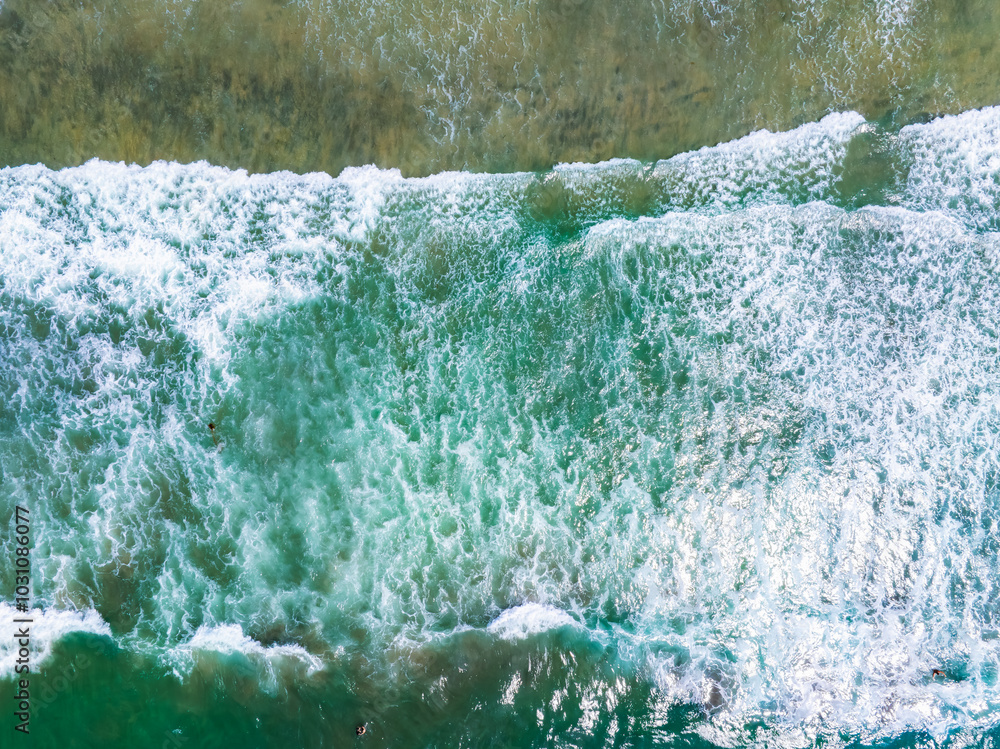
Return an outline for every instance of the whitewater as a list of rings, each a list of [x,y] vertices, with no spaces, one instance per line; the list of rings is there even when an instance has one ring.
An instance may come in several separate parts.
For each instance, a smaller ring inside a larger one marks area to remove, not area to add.
[[[164,710],[197,710],[198,694],[240,705],[292,704],[314,732],[297,736],[303,746],[337,745],[323,726],[365,722],[378,745],[482,746],[494,734],[533,724],[522,745],[611,746],[684,735],[713,746],[884,743],[900,736],[964,746],[993,740],[1000,708],[1000,482],[1000,108],[985,108],[893,130],[848,111],[781,133],[764,132],[650,163],[627,159],[505,174],[449,172],[418,179],[370,166],[330,174],[248,173],[202,163],[133,165],[97,161],[57,171],[34,165],[0,169],[0,507],[32,509],[36,663],[63,674],[83,651],[153,689],[169,681]],[[0,674],[13,676],[14,642],[0,638]],[[4,566],[0,588],[13,589],[13,569]],[[0,551],[11,558],[15,540],[3,534]]]

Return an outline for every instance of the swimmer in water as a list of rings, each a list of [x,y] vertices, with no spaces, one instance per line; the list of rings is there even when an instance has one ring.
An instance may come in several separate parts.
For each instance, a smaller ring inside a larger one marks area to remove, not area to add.
[[[356,734],[357,736],[361,736],[365,735],[366,731],[366,727],[362,724],[357,726],[356,730]]]
[[[211,422],[208,425],[208,427],[212,437],[214,445],[217,447],[219,446],[219,441],[218,436],[216,432],[216,425]]]

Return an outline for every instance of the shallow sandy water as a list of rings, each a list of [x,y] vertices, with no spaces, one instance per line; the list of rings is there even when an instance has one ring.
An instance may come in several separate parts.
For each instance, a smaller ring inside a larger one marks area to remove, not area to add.
[[[0,164],[42,163],[54,167],[79,164],[93,157],[145,164],[153,160],[205,161],[262,172],[280,170],[338,172],[345,166],[372,163],[414,175],[461,168],[479,171],[538,170],[557,163],[627,157],[649,160],[738,137],[757,129],[783,130],[836,111],[857,110],[871,120],[892,118],[899,124],[998,103],[1000,13],[993,3],[894,1],[639,2],[601,3],[591,0],[471,2],[298,2],[127,2],[86,5],[8,0],[0,11]]]

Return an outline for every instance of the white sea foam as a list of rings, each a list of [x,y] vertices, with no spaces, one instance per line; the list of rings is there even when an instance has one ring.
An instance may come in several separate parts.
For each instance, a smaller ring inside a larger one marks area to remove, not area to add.
[[[487,631],[504,639],[521,639],[554,629],[579,626],[577,622],[566,612],[552,606],[536,603],[526,603],[503,612],[487,626]]]
[[[27,613],[19,612],[9,604],[0,602],[0,615],[9,623],[25,619],[31,621],[12,624],[14,628],[28,628],[30,643],[29,665],[33,673],[46,662],[52,651],[52,646],[62,638],[73,633],[85,633],[113,638],[111,629],[98,612],[91,609],[80,611],[53,609],[33,609]],[[226,655],[239,653],[253,660],[264,662],[274,659],[288,659],[301,662],[310,675],[324,668],[322,660],[298,645],[274,645],[266,647],[244,634],[240,625],[201,626],[189,641],[174,648],[168,660],[177,661],[179,657],[190,665],[190,657],[197,652],[214,652]],[[13,674],[18,663],[20,645],[16,637],[11,636],[0,642],[0,677],[8,677]]]
[[[685,454],[685,461],[706,460],[691,494],[678,495],[669,515],[657,518],[638,583],[647,590],[636,649],[645,650],[659,685],[672,699],[706,704],[730,732],[766,704],[771,715],[800,732],[804,746],[829,727],[882,737],[917,728],[938,736],[970,724],[990,725],[999,700],[990,684],[971,674],[996,673],[1000,652],[989,631],[995,618],[996,560],[984,551],[996,542],[995,519],[986,535],[957,533],[972,518],[996,518],[987,477],[997,470],[1000,397],[990,382],[997,372],[997,329],[980,322],[999,293],[996,235],[978,236],[949,214],[880,207],[849,213],[820,203],[793,208],[772,205],[716,216],[677,214],[634,222],[614,220],[591,229],[587,252],[625,270],[645,248],[685,248],[671,266],[671,293],[684,299],[686,319],[696,320],[699,337],[733,331],[733,341],[751,341],[772,354],[755,362],[741,345],[716,350],[693,365],[705,382],[758,382],[771,391],[759,407],[728,405],[728,396],[687,428],[716,442]],[[798,449],[784,454],[795,469],[772,476],[743,467],[767,454],[760,449],[789,426],[787,418],[804,426]],[[741,283],[716,297],[712,287],[730,273]],[[953,669],[970,676],[933,680],[932,668]],[[825,470],[809,453],[826,443]]]
[[[130,311],[143,307],[165,307],[173,325],[195,342],[201,354],[224,365],[233,328],[319,293],[312,268],[316,257],[337,251],[339,240],[361,240],[379,212],[387,190],[401,181],[398,173],[370,168],[349,169],[337,180],[321,174],[300,176],[287,173],[254,176],[202,163],[183,165],[157,162],[145,168],[92,160],[82,167],[52,172],[32,166],[0,170],[0,241],[4,246],[8,289],[22,297],[50,307],[68,317],[96,316],[102,308],[87,291],[89,287]],[[309,227],[305,221],[324,223],[322,234]],[[268,234],[262,242],[256,232]]]
[[[174,648],[167,656],[167,660],[179,665],[184,664],[189,669],[193,665],[192,656],[199,652],[212,652],[225,655],[240,654],[251,660],[264,664],[284,659],[299,662],[305,666],[308,676],[324,668],[322,660],[298,645],[274,645],[266,647],[244,634],[240,625],[227,625],[200,627],[189,641]],[[29,665],[33,672],[45,663],[51,654],[53,643],[70,634],[81,633],[113,637],[109,626],[95,610],[76,611],[53,609],[34,609],[26,613],[19,613],[13,606],[0,602],[0,615],[8,622],[29,618],[31,623],[19,623],[11,626],[28,628],[30,640]],[[9,637],[0,642],[0,676],[7,677],[14,673],[17,665],[19,645],[16,637]]]
[[[553,167],[553,171],[568,179],[575,178],[584,180],[593,183],[603,177],[615,176],[621,173],[630,175],[642,170],[643,164],[635,159],[616,158],[594,163],[575,162],[571,163],[560,163]]]
[[[323,668],[323,661],[299,645],[274,645],[266,647],[244,634],[242,628],[234,623],[210,627],[200,627],[190,641],[175,648],[176,653],[192,654],[199,651],[214,652],[227,655],[238,653],[253,659],[293,659],[302,662],[310,675]]]
[[[0,616],[9,628],[8,635],[0,640],[0,677],[5,678],[13,675],[18,664],[20,645],[15,635],[21,627],[29,629],[29,668],[33,674],[45,663],[51,654],[53,644],[68,634],[81,632],[111,637],[111,629],[95,610],[75,611],[51,609],[33,609],[28,612],[18,612],[14,606],[0,601]],[[31,623],[14,623],[20,619],[30,619]]]
[[[833,730],[877,738],[913,727],[936,735],[988,725],[997,708],[996,505],[1000,425],[995,300],[1000,297],[1000,239],[993,233],[996,112],[987,110],[904,130],[899,142],[914,155],[903,206],[846,211],[813,198],[828,194],[859,116],[848,112],[784,134],[763,133],[655,165],[700,210],[597,223],[585,236],[561,245],[524,229],[524,196],[545,176],[444,174],[416,181],[366,167],[342,176],[248,175],[203,165],[138,168],[96,163],[57,174],[35,166],[0,172],[0,227],[5,291],[25,307],[9,311],[11,336],[0,343],[22,385],[12,389],[11,414],[45,414],[53,434],[27,420],[12,438],[43,467],[5,464],[5,479],[20,493],[70,490],[68,515],[38,513],[50,556],[39,565],[55,599],[77,600],[82,570],[137,596],[140,570],[150,581],[142,615],[160,640],[146,645],[131,631],[118,644],[166,653],[181,675],[220,654],[243,656],[267,674],[291,665],[313,674],[324,662],[300,645],[265,646],[244,634],[247,616],[282,625],[308,617],[330,629],[362,627],[372,643],[424,643],[468,628],[503,607],[486,631],[511,642],[559,628],[608,627],[622,658],[655,681],[665,701],[701,703],[719,742],[734,742],[745,722],[763,718],[800,746]],[[624,162],[559,166],[554,176],[580,193],[651,170]],[[139,346],[173,325],[203,357],[183,365]],[[50,640],[75,629],[111,634],[95,613],[50,612]],[[223,454],[198,423],[219,408],[237,425]],[[296,314],[296,306],[316,295],[338,305],[338,318]],[[112,305],[133,325],[116,344],[105,319]],[[242,356],[242,390],[216,371]],[[55,315],[50,333],[29,328],[39,308]],[[301,325],[302,336],[268,338],[279,324]],[[115,435],[92,446],[88,428]]]
[[[734,206],[742,203],[795,202],[828,197],[835,182],[837,168],[841,166],[851,137],[865,121],[857,112],[831,113],[818,122],[805,124],[791,131],[777,133],[761,130],[734,141],[678,155],[657,163],[652,178],[662,181],[671,195],[667,207],[681,209],[703,206]]]
[[[908,204],[923,210],[948,210],[978,229],[995,231],[1000,229],[1000,107],[990,107],[939,118],[929,123],[904,127],[899,134],[899,140],[910,163],[905,197]]]

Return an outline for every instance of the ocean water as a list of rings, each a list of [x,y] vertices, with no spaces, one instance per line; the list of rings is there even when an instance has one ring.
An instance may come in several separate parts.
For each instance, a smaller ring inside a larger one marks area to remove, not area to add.
[[[39,749],[319,749],[331,747],[767,747],[993,747],[1000,736],[1000,104],[1000,5],[978,0],[622,0],[379,1],[0,0],[0,715],[0,746]],[[30,734],[17,733],[18,627],[30,618]],[[31,573],[24,611],[17,611],[19,547],[28,547]]]
[[[783,133],[764,132],[663,160],[562,164],[547,172],[445,173],[419,179],[371,166],[328,173],[254,175],[204,163],[132,165],[95,160],[57,172],[40,165],[0,169],[0,487],[6,522],[17,504],[31,511],[33,706],[30,738],[4,727],[4,747],[482,747],[993,746],[1000,715],[1000,444],[1000,107],[894,128],[841,112]],[[13,692],[16,644],[0,638],[3,693]],[[3,559],[14,559],[13,522],[1,535]],[[2,565],[0,589],[14,590],[14,565]],[[5,632],[18,612],[0,603]]]

